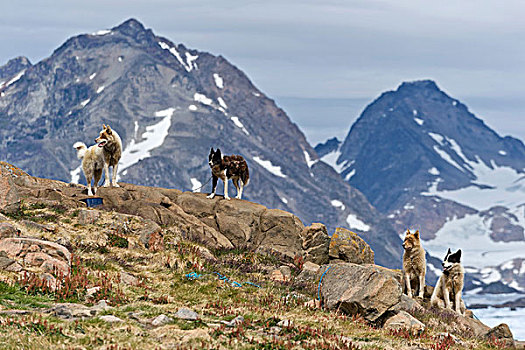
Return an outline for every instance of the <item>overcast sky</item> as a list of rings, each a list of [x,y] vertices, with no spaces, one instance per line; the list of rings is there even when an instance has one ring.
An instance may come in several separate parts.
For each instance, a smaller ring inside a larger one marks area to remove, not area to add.
[[[229,1],[123,0],[119,1],[101,0],[80,1],[66,0],[11,1],[0,0],[2,14],[0,22],[0,65],[17,56],[25,55],[34,63],[48,56],[69,37],[112,27],[131,17],[136,18],[157,34],[196,49],[222,55],[245,72],[259,88],[276,101],[305,132],[312,144],[331,135],[344,137],[353,121],[367,104],[384,91],[394,89],[403,81],[427,78],[434,79],[444,91],[466,103],[472,111],[503,135],[509,134],[525,141],[525,124],[523,120],[525,108],[525,0],[444,0],[436,1],[402,0],[383,1],[367,0]],[[330,106],[330,98],[339,106],[323,114],[322,105]]]

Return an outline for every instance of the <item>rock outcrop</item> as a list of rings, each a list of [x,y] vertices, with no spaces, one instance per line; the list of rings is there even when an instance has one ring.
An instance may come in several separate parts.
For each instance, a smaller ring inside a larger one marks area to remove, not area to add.
[[[334,234],[332,235],[329,247],[329,255],[331,259],[338,259],[342,261],[358,264],[374,264],[374,253],[368,244],[363,239],[353,232],[343,228],[337,228]]]

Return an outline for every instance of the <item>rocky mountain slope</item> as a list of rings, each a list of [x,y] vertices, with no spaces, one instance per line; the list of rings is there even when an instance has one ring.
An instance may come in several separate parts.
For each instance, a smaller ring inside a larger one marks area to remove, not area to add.
[[[492,328],[473,318],[469,310],[464,317],[448,311],[429,308],[429,297],[433,287],[427,286],[424,299],[411,299],[401,293],[401,272],[374,265],[374,253],[366,243],[354,233],[340,228],[330,239],[323,225],[315,224],[306,228],[293,214],[241,200],[207,199],[201,194],[122,183],[122,188],[105,188],[100,191],[104,204],[93,208],[85,208],[86,190],[83,186],[33,177],[8,163],[0,163],[0,313],[0,341],[5,349],[40,349],[57,347],[113,349],[117,348],[194,349],[212,348],[301,349],[353,349],[372,348],[395,349],[458,349],[463,348],[490,349],[524,345],[514,341],[510,328],[505,323]]]
[[[188,48],[156,35],[136,20],[131,19],[114,28],[69,39],[49,57],[33,65],[8,63],[0,72],[8,72],[0,100],[0,158],[23,168],[32,175],[74,182],[85,182],[72,144],[79,140],[91,145],[104,122],[118,131],[124,143],[123,157],[119,169],[119,180],[137,184],[196,190],[204,184],[202,191],[209,191],[212,184],[205,184],[211,174],[206,160],[211,147],[219,147],[226,154],[241,154],[248,160],[251,174],[250,185],[245,192],[245,197],[269,207],[291,211],[307,223],[322,222],[332,231],[338,226],[344,226],[362,234],[377,252],[377,261],[386,266],[399,266],[401,257],[401,242],[390,224],[369,203],[361,193],[345,183],[333,169],[318,160],[316,154],[298,128],[274,102],[254,86],[245,74],[222,57]]]
[[[406,227],[420,228],[425,247],[433,256],[443,257],[448,247],[463,248],[464,262],[471,276],[478,280],[468,288],[482,290],[486,287],[493,292],[525,291],[523,262],[525,243],[525,147],[521,141],[508,136],[502,137],[471,113],[463,103],[447,95],[433,81],[417,81],[403,84],[395,91],[385,92],[367,107],[352,127],[343,143],[338,147],[334,141],[317,147],[323,158],[333,165],[347,182],[362,191],[374,206],[391,218],[399,233]],[[435,270],[441,267],[434,263]]]

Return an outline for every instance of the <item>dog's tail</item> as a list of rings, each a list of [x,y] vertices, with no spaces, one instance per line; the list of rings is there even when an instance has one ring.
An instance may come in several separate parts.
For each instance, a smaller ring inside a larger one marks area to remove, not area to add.
[[[245,171],[242,171],[241,177],[242,183],[243,181],[244,186],[247,186],[249,182],[249,171],[247,165],[246,165],[245,169],[242,169]]]
[[[77,151],[77,157],[78,159],[82,159],[84,157],[87,150],[87,146],[82,142],[76,142],[73,146]]]

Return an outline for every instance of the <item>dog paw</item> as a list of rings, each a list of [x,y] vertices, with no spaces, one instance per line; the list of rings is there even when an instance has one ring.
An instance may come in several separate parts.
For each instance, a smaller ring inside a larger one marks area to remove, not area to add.
[[[110,184],[108,183],[104,183],[103,187],[110,187]]]
[[[216,196],[214,195],[216,194],[212,193],[206,197],[209,199],[212,199]]]
[[[224,199],[228,200],[232,199],[228,196],[225,196]]]
[[[120,187],[117,183],[113,183],[112,186],[118,188]]]

